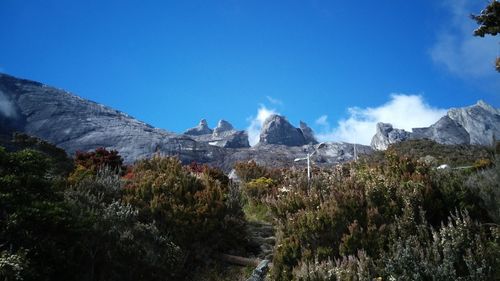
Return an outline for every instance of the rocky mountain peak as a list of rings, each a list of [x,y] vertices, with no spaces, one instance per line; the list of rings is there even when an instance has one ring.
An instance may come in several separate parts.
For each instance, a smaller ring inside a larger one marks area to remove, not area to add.
[[[376,133],[372,139],[371,144],[371,148],[378,150],[383,150],[387,149],[389,145],[395,143],[406,140],[410,137],[410,133],[406,131],[401,129],[397,129],[393,128],[392,124],[379,122],[376,126]]]
[[[216,136],[222,135],[222,133],[235,130],[234,129],[234,127],[228,121],[224,120],[219,120],[219,121],[216,128],[213,131],[213,135]]]
[[[488,145],[492,145],[493,141],[500,139],[500,110],[495,108],[480,99],[476,104],[467,107],[450,109],[448,113],[431,126],[422,128],[413,128],[411,132],[393,128],[391,124],[381,123],[377,124],[377,131],[372,140],[371,146],[375,149],[382,150],[387,149],[389,144],[405,140],[409,138],[414,139],[429,139],[442,144],[448,144],[452,145],[461,144]]]
[[[500,139],[500,110],[494,108],[485,102],[481,100],[474,105],[468,107],[458,108],[453,108],[448,111],[447,116],[462,126],[467,131],[470,136],[470,144],[487,145],[491,145],[494,139]]]
[[[496,114],[500,114],[500,109],[496,109],[492,106],[488,104],[482,100],[480,100],[474,105],[481,108],[491,113]]]
[[[184,132],[184,134],[189,135],[195,135],[193,136],[201,135],[212,134],[213,133],[212,129],[209,128],[206,119],[202,119],[196,127],[192,128],[189,129]]]
[[[273,144],[291,146],[301,146],[306,144],[306,140],[301,130],[291,125],[289,121],[283,116],[274,114],[268,117],[265,121],[263,125],[260,133],[260,137],[259,144]]]
[[[316,144],[318,143],[314,136],[314,132],[313,131],[305,122],[301,121],[300,121],[299,125],[299,129],[301,130],[307,144]]]

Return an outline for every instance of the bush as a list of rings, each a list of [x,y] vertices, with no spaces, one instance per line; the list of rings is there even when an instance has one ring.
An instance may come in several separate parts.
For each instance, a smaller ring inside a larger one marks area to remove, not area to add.
[[[139,208],[139,216],[144,219],[156,221],[161,232],[170,234],[174,241],[188,256],[188,266],[192,266],[191,262],[198,261],[210,256],[214,251],[223,251],[233,247],[241,247],[245,238],[243,214],[241,210],[230,209],[238,206],[228,200],[229,186],[224,184],[221,180],[212,178],[213,171],[207,170],[202,173],[192,173],[188,168],[184,168],[177,158],[154,157],[154,158],[137,162],[132,169],[126,188],[126,201]]]
[[[80,265],[86,269],[81,275],[90,280],[176,280],[176,274],[181,263],[183,255],[178,247],[166,235],[161,233],[152,221],[140,222],[138,218],[138,211],[132,206],[122,201],[123,182],[111,169],[105,169],[97,172],[96,176],[86,178],[66,190],[65,197],[79,221],[83,222],[82,229],[83,235],[78,242],[81,246]]]
[[[271,193],[272,189],[276,184],[275,183],[272,179],[261,177],[262,178],[255,179],[243,184],[243,189],[245,194],[250,200],[255,202],[259,201]]]

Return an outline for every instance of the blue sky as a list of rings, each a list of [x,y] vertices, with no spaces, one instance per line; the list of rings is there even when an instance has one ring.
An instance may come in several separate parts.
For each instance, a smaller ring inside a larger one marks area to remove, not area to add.
[[[479,12],[486,2],[469,0],[367,1],[288,0],[284,1],[235,0],[137,1],[92,0],[82,1],[44,0],[0,0],[0,71],[65,89],[85,98],[116,108],[157,127],[179,132],[196,125],[201,118],[206,118],[213,127],[219,119],[226,119],[238,128],[258,129],[261,117],[273,112],[281,113],[297,126],[300,119],[310,124],[322,139],[367,142],[375,121],[390,121],[402,127],[427,125],[447,108],[469,105],[480,99],[500,108],[500,75],[494,71],[493,62],[500,46],[498,38],[473,38],[474,24],[467,15]]]

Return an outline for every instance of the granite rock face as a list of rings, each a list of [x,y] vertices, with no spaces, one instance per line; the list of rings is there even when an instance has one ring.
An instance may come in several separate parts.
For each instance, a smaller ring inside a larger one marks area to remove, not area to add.
[[[284,116],[276,115],[270,115],[265,121],[263,125],[260,133],[260,137],[259,144],[271,144],[291,146],[301,146],[306,144],[306,140],[301,130],[292,126]]]
[[[199,143],[187,137],[178,135],[161,129],[155,128],[128,115],[100,104],[83,99],[62,90],[47,86],[40,83],[16,78],[0,73],[0,87],[3,97],[10,101],[9,106],[2,102],[2,106],[9,109],[2,110],[3,119],[8,119],[14,130],[26,133],[48,141],[66,150],[72,156],[77,150],[86,151],[101,147],[118,150],[127,164],[142,158],[150,157],[156,153],[167,155],[177,155],[182,161],[187,162],[195,161],[208,163],[221,160],[223,152],[218,148],[203,143]],[[8,116],[4,112],[9,112]],[[4,126],[0,130],[5,130]]]
[[[383,150],[387,149],[389,145],[395,143],[406,140],[410,137],[410,133],[404,130],[400,129],[395,129],[391,124],[379,122],[376,127],[376,133],[372,139],[371,144],[371,148],[378,150]]]
[[[220,137],[226,135],[230,132],[234,131],[234,127],[228,121],[224,120],[219,120],[219,121],[216,128],[213,131],[213,136],[216,137]]]
[[[303,125],[301,129],[293,127],[283,116],[275,116],[268,121],[261,134],[261,143],[254,147],[249,147],[247,132],[235,130],[229,122],[221,120],[213,131],[204,120],[188,134],[178,134],[151,126],[117,110],[78,97],[65,91],[36,82],[17,78],[0,73],[0,140],[8,141],[12,132],[19,131],[43,139],[64,149],[71,156],[77,151],[88,151],[101,147],[117,150],[127,163],[132,163],[138,159],[151,157],[156,154],[179,157],[182,162],[187,163],[194,161],[220,167],[229,172],[236,162],[254,160],[260,164],[278,167],[295,166],[305,166],[305,161],[294,162],[294,158],[303,157],[309,152],[318,151],[312,158],[316,165],[328,165],[335,164],[353,159],[353,145],[344,143],[328,143],[322,146],[314,145],[308,129]],[[358,154],[371,153],[371,148],[358,145]]]
[[[189,135],[197,136],[202,135],[212,134],[213,130],[209,128],[208,125],[207,121],[204,119],[202,119],[196,127],[189,129],[188,130],[184,132],[184,134]]]
[[[470,144],[487,145],[491,145],[494,139],[500,140],[500,110],[493,107],[480,100],[474,105],[467,107],[450,109],[448,112],[448,117],[460,124],[468,133],[470,137]]]
[[[305,122],[301,121],[300,121],[299,125],[299,129],[300,129],[305,139],[306,144],[316,144],[318,143],[314,136],[314,132],[313,131]]]
[[[238,149],[230,150],[221,166],[225,170],[231,171],[235,162],[245,162],[252,160],[261,165],[265,165],[273,167],[289,167],[296,166],[305,167],[307,163],[306,161],[295,162],[294,159],[304,157],[309,153],[316,152],[311,158],[313,165],[322,166],[331,166],[336,164],[354,160],[354,144],[341,142],[325,142],[325,143],[313,145],[309,144],[301,146],[293,146],[270,144],[262,144],[260,143],[255,146],[245,149]],[[374,150],[369,146],[356,144],[357,157],[364,154],[371,154]]]
[[[411,132],[393,128],[390,124],[381,123],[377,124],[377,131],[372,140],[371,146],[375,149],[380,150],[385,150],[390,144],[409,139],[429,139],[442,144],[454,145],[461,144],[486,145],[487,146],[492,145],[495,140],[500,140],[500,110],[496,109],[482,101],[478,101],[476,104],[468,107],[450,109],[445,116],[440,119],[434,124],[428,127],[422,128],[413,128]]]
[[[245,148],[250,147],[247,134],[245,131],[241,131],[235,130],[233,126],[228,122],[224,120],[220,120],[217,126],[214,130],[210,129],[206,123],[205,119],[201,120],[205,121],[203,130],[207,133],[188,136],[198,142],[205,143],[209,145],[214,146],[225,148]],[[203,123],[201,121],[200,124],[197,128],[202,128],[199,126]],[[191,129],[187,131],[194,130]],[[209,131],[212,133],[208,133]]]
[[[438,143],[450,145],[466,144],[470,144],[470,137],[468,133],[465,128],[458,123],[447,116],[444,116],[434,124],[429,127],[425,128],[413,128],[411,135],[411,139],[429,139],[434,141]]]

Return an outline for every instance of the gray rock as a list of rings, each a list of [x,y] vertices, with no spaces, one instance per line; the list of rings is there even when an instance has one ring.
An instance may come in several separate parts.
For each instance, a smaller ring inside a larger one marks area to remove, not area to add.
[[[64,91],[35,82],[16,78],[0,73],[0,91],[12,102],[15,113],[15,129],[48,141],[66,150],[69,155],[73,155],[77,150],[86,151],[101,147],[118,150],[123,157],[126,163],[131,163],[139,159],[150,157],[156,153],[177,156],[184,162],[196,161],[206,163],[219,162],[223,157],[224,152],[218,148],[207,144],[199,143],[187,137],[178,135],[152,126],[137,120],[126,114],[102,105],[83,99]]]
[[[277,167],[305,166],[305,161],[296,164],[293,160],[317,149],[318,153],[312,157],[314,165],[330,165],[353,159],[353,145],[342,143],[328,143],[320,148],[316,145],[307,145],[302,131],[289,124],[284,117],[271,118],[263,132],[263,142],[254,147],[249,147],[247,132],[231,129],[226,122],[220,122],[214,133],[198,135],[180,135],[151,126],[117,110],[83,99],[64,91],[36,82],[15,78],[8,75],[0,74],[0,89],[2,93],[0,115],[0,137],[7,140],[13,131],[20,131],[41,138],[62,148],[71,156],[78,150],[84,151],[94,150],[98,147],[117,150],[127,163],[132,163],[138,159],[151,157],[156,154],[168,156],[176,156],[186,164],[194,161],[220,167],[229,172],[236,162],[254,160],[259,164]],[[359,154],[372,152],[368,147],[357,146]],[[200,122],[201,131],[208,127],[205,122]]]
[[[395,143],[406,140],[410,137],[410,133],[404,130],[400,129],[395,129],[391,124],[379,122],[376,128],[376,133],[372,139],[371,144],[371,148],[378,150],[383,150],[387,149],[389,145]]]
[[[266,119],[263,125],[260,135],[260,139],[259,144],[271,144],[291,146],[301,146],[306,144],[306,140],[301,130],[292,126],[284,116],[276,115],[272,115]]]
[[[234,127],[228,122],[224,120],[219,120],[219,121],[216,128],[213,131],[213,136],[215,137],[219,137],[223,136],[229,132],[230,132],[234,131]]]
[[[430,127],[420,128],[413,128],[411,133],[403,130],[395,129],[389,124],[381,123],[377,124],[377,132],[373,138],[371,144],[374,149],[381,150],[387,149],[388,145],[394,143],[408,139],[429,139],[442,144],[454,145],[459,144],[491,145],[500,138],[500,110],[496,109],[482,101],[478,101],[476,104],[468,107],[450,109],[447,114]]]
[[[497,140],[500,139],[500,110],[493,107],[480,100],[474,105],[468,107],[449,109],[447,116],[463,126],[470,136],[470,144],[487,145],[492,145],[494,138]]]
[[[224,120],[220,120],[216,128],[214,129],[212,134],[189,135],[190,137],[199,142],[205,143],[209,145],[214,146],[225,148],[245,148],[250,147],[247,133],[244,131],[239,131],[235,130],[233,126],[228,122]]]
[[[267,273],[269,269],[269,265],[270,261],[268,260],[262,260],[252,273],[252,275],[246,280],[249,281],[264,281]]]
[[[425,128],[412,128],[411,139],[429,139],[434,141],[438,143],[450,145],[466,144],[470,144],[470,137],[468,133],[463,126],[458,123],[447,116],[444,116],[434,124],[432,126]]]
[[[318,143],[314,136],[314,132],[313,131],[305,122],[301,121],[300,121],[299,125],[299,129],[301,130],[303,135],[305,139],[306,144],[316,144]]]
[[[189,135],[197,136],[202,135],[212,134],[213,130],[209,128],[206,120],[204,119],[202,119],[196,127],[189,129],[184,132],[184,134]]]

